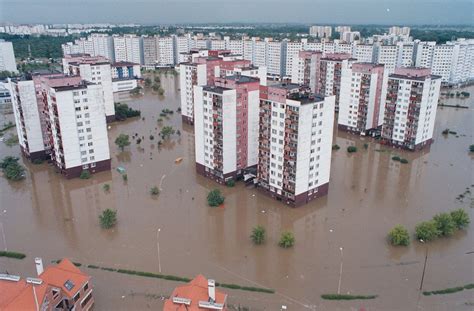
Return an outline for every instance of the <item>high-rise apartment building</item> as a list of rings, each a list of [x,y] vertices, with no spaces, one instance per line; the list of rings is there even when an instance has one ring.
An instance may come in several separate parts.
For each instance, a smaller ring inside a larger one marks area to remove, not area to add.
[[[154,36],[145,36],[142,38],[143,42],[143,52],[144,66],[147,68],[154,69],[158,62],[158,45],[157,38]]]
[[[389,28],[389,34],[392,35],[402,35],[409,36],[410,34],[410,27],[404,27],[394,26]]]
[[[292,64],[291,79],[292,84],[307,85],[313,93],[316,92],[316,88],[319,77],[320,63],[322,56],[322,52],[312,51],[300,51],[296,57],[294,57]]]
[[[340,129],[357,133],[363,135],[374,133],[380,130],[383,123],[384,113],[387,82],[388,82],[388,75],[384,70],[384,65],[380,64],[366,63],[353,63],[352,65],[344,66],[342,70],[341,88],[339,104],[338,125]]]
[[[166,67],[175,65],[174,64],[174,41],[172,37],[158,37],[157,39],[157,43],[158,53],[157,51],[158,59],[158,65],[161,66]]]
[[[122,61],[131,62],[135,63],[142,64],[142,59],[141,55],[142,47],[141,37],[135,35],[130,34],[121,36],[115,35],[114,34],[113,38],[115,61],[118,62]]]
[[[63,59],[63,70],[66,75],[79,75],[84,80],[92,83],[102,85],[104,96],[104,109],[107,122],[111,122],[115,120],[115,111],[113,94],[112,75],[112,70],[110,61],[104,57],[98,56],[99,57],[83,56],[76,56],[66,55]]]
[[[397,66],[398,46],[396,45],[383,45],[377,44],[375,45],[374,46],[374,62],[376,63],[383,64],[385,65],[385,69],[389,74],[394,72]]]
[[[432,143],[433,132],[440,90],[441,78],[440,76],[431,75],[430,69],[420,68],[398,68],[395,72],[389,76],[385,104],[382,137],[387,144],[411,150],[418,150]]]
[[[332,34],[332,27],[330,26],[311,26],[309,30],[309,35],[313,37],[324,38],[330,38]]]
[[[7,71],[15,73],[19,73],[18,72],[16,65],[15,57],[12,43],[6,41],[2,39],[0,39],[0,71]]]
[[[107,129],[104,105],[104,94],[102,85],[89,83],[76,76],[56,76],[48,78],[43,81],[42,94],[43,103],[45,107],[48,132],[51,148],[51,158],[52,162],[60,172],[68,178],[78,177],[85,169],[93,173],[110,169],[111,162],[109,150]]]
[[[271,196],[288,204],[296,206],[301,205],[328,193],[333,132],[335,96],[324,97],[313,94],[297,85],[291,84],[280,84],[266,87],[262,86],[260,94],[259,131],[259,146],[257,179],[259,187]]]
[[[256,168],[258,152],[259,106],[259,79],[245,76],[230,76],[223,78],[217,78],[214,86],[194,86],[195,109],[194,114],[196,166],[197,172],[220,182],[224,182],[242,175],[247,168]]]
[[[330,96],[335,95],[335,108],[337,112],[339,108],[340,85],[341,86],[342,69],[344,66],[348,66],[356,60],[349,54],[341,53],[334,53],[332,54],[326,54],[326,56],[321,58],[319,72],[319,77],[318,82],[316,86],[316,93],[325,96]]]

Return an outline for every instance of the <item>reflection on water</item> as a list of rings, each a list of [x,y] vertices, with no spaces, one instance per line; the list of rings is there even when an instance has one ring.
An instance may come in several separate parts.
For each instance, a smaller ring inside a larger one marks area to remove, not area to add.
[[[293,300],[276,295],[248,300],[244,303],[257,309],[282,302],[293,306],[292,310],[303,308],[301,304],[314,305],[334,309],[334,302],[321,301],[318,295],[337,291],[340,261],[344,263],[341,291],[381,296],[365,304],[376,309],[393,310],[413,309],[418,300],[419,278],[427,246],[429,254],[424,286],[432,290],[473,282],[472,256],[466,255],[474,243],[472,229],[427,245],[414,242],[408,248],[394,248],[387,245],[385,238],[390,228],[397,224],[403,224],[413,231],[416,223],[430,218],[436,213],[463,207],[474,217],[468,201],[461,203],[454,198],[472,184],[472,158],[467,152],[467,146],[472,143],[472,109],[439,108],[433,146],[430,150],[414,153],[388,148],[369,138],[362,138],[335,130],[335,142],[342,148],[333,153],[329,195],[300,208],[289,208],[242,184],[232,188],[221,187],[194,172],[194,135],[192,126],[181,125],[180,115],[176,111],[179,105],[178,78],[171,76],[161,78],[166,97],[150,93],[127,102],[131,107],[142,111],[142,117],[112,124],[109,134],[113,170],[95,175],[89,180],[65,180],[49,164],[35,165],[27,164],[29,175],[22,183],[10,183],[0,178],[0,193],[1,217],[9,249],[51,259],[67,256],[80,262],[157,272],[156,231],[160,228],[161,265],[164,273],[191,276],[202,273],[223,282],[272,287]],[[106,208],[117,209],[119,225],[113,230],[101,230],[97,216]],[[220,187],[226,198],[224,206],[217,208],[206,207],[207,190]],[[263,246],[253,246],[249,238],[252,227],[259,224],[267,228],[267,241]],[[277,245],[280,234],[284,229],[295,232],[296,244],[292,249],[281,249]],[[113,142],[120,133],[143,138],[139,145],[135,139],[122,153]],[[160,143],[159,130],[169,124],[182,133]],[[19,155],[19,149],[6,147],[1,144],[0,155]],[[465,135],[444,137],[441,132],[447,126]],[[156,122],[163,108],[175,111],[161,123]],[[148,190],[155,185],[162,189],[158,198],[152,198]],[[117,166],[125,167],[129,180],[125,182],[116,170]],[[409,164],[401,164],[390,159],[396,154],[409,160]],[[345,151],[348,145],[357,145],[358,152],[350,155]],[[120,306],[120,300],[112,300],[101,309]],[[231,296],[238,301],[245,294],[237,292]],[[105,183],[112,185],[108,194],[102,188]],[[0,271],[11,263],[0,262]],[[177,157],[184,158],[180,164],[174,164]],[[345,251],[342,259],[339,247]],[[430,300],[424,302],[429,309]]]

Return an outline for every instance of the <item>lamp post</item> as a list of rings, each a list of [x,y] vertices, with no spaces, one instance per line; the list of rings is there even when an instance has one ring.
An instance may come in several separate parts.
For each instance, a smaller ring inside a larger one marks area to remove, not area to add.
[[[341,283],[342,279],[343,265],[343,247],[341,247],[339,248],[340,252],[340,268],[339,275],[338,288],[337,293],[340,294]]]
[[[425,245],[425,258],[424,262],[422,275],[420,285],[420,291],[422,291],[424,280],[425,272],[427,263],[428,253],[428,247],[429,246]],[[425,244],[425,241],[422,239],[420,239],[420,242]]]
[[[158,261],[159,273],[161,273],[161,267],[160,252],[159,235],[159,234],[161,230],[162,229],[158,228],[157,233],[157,247]]]

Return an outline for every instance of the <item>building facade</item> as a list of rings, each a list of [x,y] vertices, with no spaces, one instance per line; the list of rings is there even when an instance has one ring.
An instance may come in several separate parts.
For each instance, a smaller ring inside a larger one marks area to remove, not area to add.
[[[15,73],[19,73],[18,72],[16,64],[14,52],[12,43],[6,41],[2,39],[0,39],[0,71],[7,71]]]
[[[418,150],[430,145],[432,141],[437,108],[440,91],[441,80],[440,76],[431,75],[430,69],[418,68],[399,68],[395,72],[389,76],[385,104],[382,137],[386,143],[394,146],[410,150]]]
[[[261,87],[259,143],[258,166],[257,178],[259,187],[274,198],[293,206],[299,206],[324,195],[328,192],[332,146],[335,96],[324,97],[313,94],[297,85],[289,84],[281,84],[265,87]]]

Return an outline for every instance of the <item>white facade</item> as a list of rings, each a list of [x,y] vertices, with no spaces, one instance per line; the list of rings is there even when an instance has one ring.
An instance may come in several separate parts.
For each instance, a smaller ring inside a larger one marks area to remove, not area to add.
[[[0,71],[7,71],[15,73],[19,73],[18,72],[16,65],[15,57],[12,43],[0,39]]]
[[[287,42],[286,45],[286,61],[284,65],[285,67],[285,75],[287,76],[291,76],[294,64],[293,63],[298,56],[299,52],[303,50],[303,44],[300,42]]]
[[[314,37],[323,38],[330,38],[332,34],[332,27],[330,26],[311,26],[309,30],[309,35]]]
[[[158,61],[158,49],[157,38],[154,36],[145,36],[142,38],[143,42],[143,58],[145,67],[151,68],[155,67]]]
[[[385,69],[389,74],[394,72],[397,64],[398,49],[396,45],[376,45],[375,48],[375,62],[380,64],[384,64],[385,65]]]
[[[267,42],[266,49],[267,47],[266,64],[257,66],[266,66],[268,74],[272,75],[276,75],[278,76],[284,74],[285,66],[283,62],[284,56],[283,57],[284,50],[286,43],[270,41],[271,42]]]
[[[159,37],[157,42],[158,50],[158,62],[159,66],[173,66],[174,64],[174,43],[172,38],[170,37]]]
[[[28,155],[30,155],[36,152],[41,152],[45,151],[43,133],[41,125],[41,117],[39,112],[36,94],[35,85],[32,80],[19,81],[9,80],[8,86],[11,96],[17,132],[19,143],[23,151]]]
[[[202,86],[207,84],[207,74],[206,70],[207,68],[206,64],[181,63],[179,67],[180,69],[180,82],[181,112],[182,116],[186,118],[189,123],[193,123],[194,119],[194,86]]]
[[[356,59],[357,59],[358,62],[373,62],[373,57],[374,49],[373,45],[363,44],[355,44],[353,48],[352,57]]]
[[[52,147],[54,156],[53,161],[58,168],[65,170],[77,167],[82,167],[82,169],[94,169],[97,162],[105,161],[110,159],[106,121],[103,100],[103,90],[101,85],[93,84],[82,84],[75,86],[52,87],[47,90],[47,98],[53,143]]]
[[[142,63],[141,50],[142,52],[141,38],[135,35],[125,35],[121,36],[113,36],[114,51],[115,57],[115,61],[118,62],[123,61],[132,62],[140,64]]]

